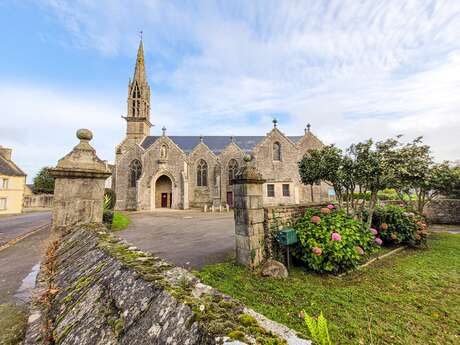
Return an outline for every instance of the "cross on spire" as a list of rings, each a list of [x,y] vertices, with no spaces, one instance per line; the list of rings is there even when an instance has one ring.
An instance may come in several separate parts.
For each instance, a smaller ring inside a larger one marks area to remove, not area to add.
[[[310,131],[311,126],[309,122],[306,126],[305,131],[305,133],[310,132]]]
[[[277,126],[278,121],[277,120],[275,117],[272,121],[274,126],[275,129]]]
[[[144,39],[143,38],[143,30],[140,30],[139,32],[140,40]]]

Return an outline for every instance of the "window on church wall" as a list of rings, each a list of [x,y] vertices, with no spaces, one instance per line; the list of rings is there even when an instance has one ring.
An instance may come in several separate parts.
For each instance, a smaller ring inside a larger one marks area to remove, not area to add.
[[[206,186],[208,185],[207,180],[208,170],[207,163],[202,159],[198,162],[197,169],[197,186]]]
[[[232,180],[234,180],[236,176],[238,169],[238,164],[236,160],[235,159],[231,159],[229,162],[228,167],[228,174],[229,184],[231,184]]]
[[[267,184],[267,197],[275,197],[275,188],[274,184]]]
[[[273,160],[276,161],[281,161],[281,146],[279,142],[275,142],[273,145]]]
[[[137,181],[140,177],[142,173],[142,166],[139,160],[133,160],[130,165],[129,180],[129,186],[132,187],[136,187],[137,183]]]

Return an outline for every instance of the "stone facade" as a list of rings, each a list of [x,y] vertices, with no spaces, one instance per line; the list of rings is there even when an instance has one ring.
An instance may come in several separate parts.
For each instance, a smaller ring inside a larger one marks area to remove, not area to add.
[[[127,126],[126,137],[116,148],[115,168],[113,178],[114,188],[117,195],[117,210],[151,210],[164,207],[186,209],[191,207],[216,206],[233,206],[234,192],[231,181],[235,174],[243,164],[243,157],[247,154],[252,156],[256,167],[266,181],[263,186],[263,201],[265,205],[299,204],[311,201],[311,187],[303,185],[300,180],[297,164],[310,148],[322,148],[323,144],[311,131],[309,125],[302,136],[287,136],[279,130],[275,119],[273,129],[264,136],[237,136],[233,137],[215,136],[168,136],[164,127],[160,136],[150,136],[150,89],[147,83],[142,42],[139,49],[133,81],[130,81],[128,93]],[[313,186],[315,201],[326,200],[329,187],[325,184]],[[134,170],[132,166],[141,166],[141,171]],[[133,129],[135,125],[141,127],[137,131]],[[143,104],[139,111],[136,104]]]

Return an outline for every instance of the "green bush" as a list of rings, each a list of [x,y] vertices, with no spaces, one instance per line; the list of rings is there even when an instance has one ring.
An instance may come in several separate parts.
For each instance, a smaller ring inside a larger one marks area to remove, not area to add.
[[[420,246],[426,244],[427,226],[424,218],[411,212],[407,212],[406,209],[400,206],[388,204],[383,207],[377,207],[374,212],[372,219],[372,227],[377,232],[377,236],[382,240],[384,245],[397,245],[402,244],[412,246]]]
[[[318,272],[328,272],[337,273],[356,266],[362,261],[363,257],[371,253],[376,247],[374,243],[374,237],[370,231],[364,229],[361,221],[354,219],[349,216],[342,210],[323,208],[320,210],[309,208],[303,217],[295,225],[299,242],[293,253],[294,256],[302,261],[309,268]]]

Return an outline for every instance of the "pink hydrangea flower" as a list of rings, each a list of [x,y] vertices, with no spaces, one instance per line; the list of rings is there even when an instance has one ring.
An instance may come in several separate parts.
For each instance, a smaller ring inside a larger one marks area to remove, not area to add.
[[[326,206],[328,207],[326,208],[330,209],[334,209],[334,205],[330,204]]]
[[[375,243],[380,246],[381,246],[383,242],[380,238],[376,237],[378,238],[375,238]]]
[[[316,224],[320,223],[321,219],[320,217],[315,215],[316,216],[312,216],[311,218],[311,222],[315,224]]]
[[[370,232],[374,235],[377,235],[378,233],[378,231],[374,228],[370,228]]]
[[[316,256],[321,256],[322,254],[322,249],[318,247],[314,247],[313,246],[312,251]]]
[[[341,241],[341,235],[338,233],[334,232],[333,234],[332,232],[331,239],[334,241]]]
[[[330,214],[331,210],[328,208],[321,208],[320,210],[321,214]]]

